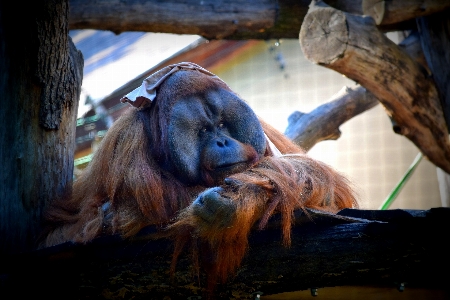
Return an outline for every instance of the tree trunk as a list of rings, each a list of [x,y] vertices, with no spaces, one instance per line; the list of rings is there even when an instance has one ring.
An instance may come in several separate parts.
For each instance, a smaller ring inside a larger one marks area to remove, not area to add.
[[[68,0],[48,0],[25,4],[18,2],[1,2],[0,7],[0,100],[0,119],[4,124],[0,130],[0,196],[0,254],[29,250],[34,248],[36,239],[39,232],[42,212],[48,202],[62,193],[68,184],[72,180],[76,117],[82,77],[83,62],[81,53],[76,50],[68,35]]]
[[[429,17],[422,17],[417,19],[418,27],[423,50],[426,60],[431,71],[439,93],[444,114],[446,118],[447,125],[450,129],[450,50],[450,20],[449,16],[450,10],[448,10]]]
[[[450,10],[433,15],[430,17],[422,17],[417,19],[418,28],[425,58],[428,64],[439,92],[442,107],[448,128],[450,128],[450,52],[447,50],[450,49],[450,19],[448,16]],[[441,197],[442,206],[450,207],[450,174],[444,172],[439,168],[437,172]]]
[[[450,174],[450,144],[447,128],[435,83],[426,70],[403,50],[392,42],[376,28],[372,18],[352,15],[332,8],[322,2],[317,2],[317,5],[311,5],[310,10],[304,20],[300,33],[300,43],[306,58],[313,62],[334,70],[358,82],[378,98],[395,124],[394,131],[410,139],[432,163]]]

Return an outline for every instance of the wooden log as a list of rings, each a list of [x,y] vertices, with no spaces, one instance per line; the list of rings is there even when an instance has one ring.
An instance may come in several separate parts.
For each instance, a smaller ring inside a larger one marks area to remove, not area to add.
[[[364,0],[344,0],[346,1],[338,0],[325,0],[324,2],[328,5],[342,11],[347,12],[353,14],[361,15],[363,14],[362,7],[362,1]]]
[[[431,16],[419,18],[417,20],[418,27],[424,55],[429,66],[440,95],[441,102],[448,127],[450,127],[450,50],[450,20],[448,10]]]
[[[433,14],[444,10],[450,7],[450,1],[436,0],[392,0],[388,1],[372,0],[362,0],[362,9],[363,15],[367,15],[373,17],[377,25],[386,25],[398,23],[416,18]]]
[[[318,107],[309,113],[304,113],[296,111],[289,116],[288,121],[288,125],[284,133],[288,137],[307,151],[309,150],[317,143],[324,140],[335,140],[339,138],[341,134],[339,126],[355,116],[375,106],[379,103],[375,96],[362,87],[349,88],[344,86],[338,93],[334,95],[330,101]]]
[[[324,0],[325,3],[341,11],[353,14],[360,15],[368,14],[367,10],[365,13],[363,10],[363,4],[364,0]],[[386,24],[383,22],[377,26],[379,30],[383,32],[402,31],[412,30],[416,29],[416,23],[414,19],[406,19],[406,20],[395,23],[390,24]],[[371,15],[372,17],[376,17],[375,15]],[[376,3],[374,5],[377,9]],[[376,8],[370,8],[373,10]],[[385,2],[383,1],[377,1],[380,2]],[[367,3],[364,5],[367,6]]]
[[[313,62],[331,69],[343,74],[359,83],[376,96],[385,108],[388,114],[396,124],[394,128],[395,132],[403,135],[412,141],[429,160],[437,166],[450,174],[450,144],[448,132],[438,94],[434,81],[429,76],[425,68],[411,58],[408,54],[379,31],[371,17],[364,17],[348,14],[330,7],[322,2],[313,1],[301,27],[300,34],[300,44],[306,58]]]
[[[441,230],[450,226],[450,208],[436,208],[428,210],[390,210],[386,211],[345,209],[336,216],[309,211],[311,219],[300,212],[296,212],[297,223],[293,226],[291,248],[281,246],[281,236],[278,217],[271,220],[266,230],[255,230],[250,237],[249,251],[237,273],[225,284],[219,286],[214,299],[254,299],[257,291],[262,291],[264,296],[285,292],[306,290],[312,288],[343,286],[363,286],[388,287],[394,289],[404,283],[404,288],[448,289],[448,278],[444,276],[450,267],[449,246]],[[18,299],[44,298],[48,299],[188,299],[205,299],[205,274],[202,270],[197,277],[189,252],[185,252],[178,264],[173,279],[169,273],[172,250],[171,243],[165,239],[153,240],[144,237],[155,228],[145,228],[140,238],[124,240],[117,236],[101,237],[86,245],[66,243],[37,251],[22,253],[7,257],[0,257],[0,284],[3,295],[13,295]]]
[[[0,119],[3,125],[0,129],[0,254],[35,249],[35,240],[41,229],[41,215],[43,210],[51,200],[62,196],[72,181],[77,113],[83,75],[83,57],[70,39],[67,26],[68,4],[64,1],[48,1],[30,2],[25,5],[14,2],[0,3]],[[21,27],[10,26],[17,20],[14,12],[20,11]]]
[[[254,38],[258,39],[281,38],[297,38],[301,23],[308,9],[309,1],[305,0],[298,1],[294,0],[273,0],[247,1],[243,0],[221,1],[206,0],[202,1],[186,1],[174,0],[170,1],[148,0],[143,1],[139,0],[124,1],[120,0],[99,1],[83,0],[70,0],[70,10],[69,23],[70,29],[83,29],[90,28],[113,31],[118,34],[127,31],[160,32],[182,34],[196,34],[209,39],[243,39]]]
[[[422,46],[421,39],[417,30],[413,30],[397,45],[406,51],[411,58],[412,58],[427,70],[428,75],[432,75],[431,71],[428,65]]]
[[[307,151],[309,150],[317,143],[324,140],[335,140],[339,138],[341,134],[339,130],[340,125],[357,115],[367,110],[372,108],[379,103],[377,98],[363,87],[359,86],[354,88],[345,87],[335,95],[326,103],[318,107],[309,113],[304,113],[296,111],[289,116],[288,121],[288,125],[284,133],[287,136]],[[421,45],[419,36],[417,31],[413,31],[398,45],[402,48],[416,61],[429,70]]]
[[[118,0],[69,0],[70,8],[69,23],[70,29],[95,29],[112,31],[117,34],[128,31],[161,32],[179,34],[196,34],[209,39],[263,39],[298,38],[298,32],[311,0],[268,0],[250,1],[242,0],[220,1],[211,0],[195,1],[173,0],[169,1],[151,0],[130,0],[126,1]],[[361,0],[333,0],[333,4],[342,9],[361,11]],[[385,30],[404,30],[414,28],[415,24],[401,24],[389,27]]]

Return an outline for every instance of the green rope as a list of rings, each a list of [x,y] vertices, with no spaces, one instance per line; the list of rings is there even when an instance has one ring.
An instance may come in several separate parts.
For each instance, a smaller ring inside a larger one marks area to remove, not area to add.
[[[405,173],[400,181],[385,200],[379,209],[382,210],[387,210],[396,198],[400,192],[403,187],[411,176],[419,163],[423,157],[422,153],[419,152],[413,162],[408,169],[406,173]]]
[[[84,156],[74,160],[74,166],[76,166],[90,162],[92,159],[93,154],[89,154],[89,155]]]

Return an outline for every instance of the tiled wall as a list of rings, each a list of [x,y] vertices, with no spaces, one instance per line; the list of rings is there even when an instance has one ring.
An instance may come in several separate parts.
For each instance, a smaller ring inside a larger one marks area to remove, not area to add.
[[[212,70],[225,81],[248,102],[258,115],[283,132],[287,125],[287,118],[293,111],[298,110],[306,113],[326,102],[344,86],[354,86],[354,82],[336,72],[314,64],[304,58],[297,40],[282,40],[277,47],[276,41],[262,41],[250,50],[254,54],[235,58],[234,62],[230,61],[228,67]],[[345,123],[340,128],[342,135],[337,141],[328,141],[320,142],[309,151],[310,155],[331,165],[349,177],[357,186],[361,200],[361,209],[377,209],[399,181],[419,152],[415,145],[404,137],[396,134],[392,131],[391,124],[381,105],[377,106]],[[406,209],[426,209],[441,206],[436,170],[435,166],[424,158],[389,209],[401,208]]]

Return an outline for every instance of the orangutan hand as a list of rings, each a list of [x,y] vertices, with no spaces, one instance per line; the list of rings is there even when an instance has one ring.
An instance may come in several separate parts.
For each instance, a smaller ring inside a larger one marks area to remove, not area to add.
[[[202,192],[192,204],[193,213],[205,227],[225,228],[233,224],[236,216],[236,204],[232,200],[221,195],[224,191],[224,189],[220,187],[213,187]]]

